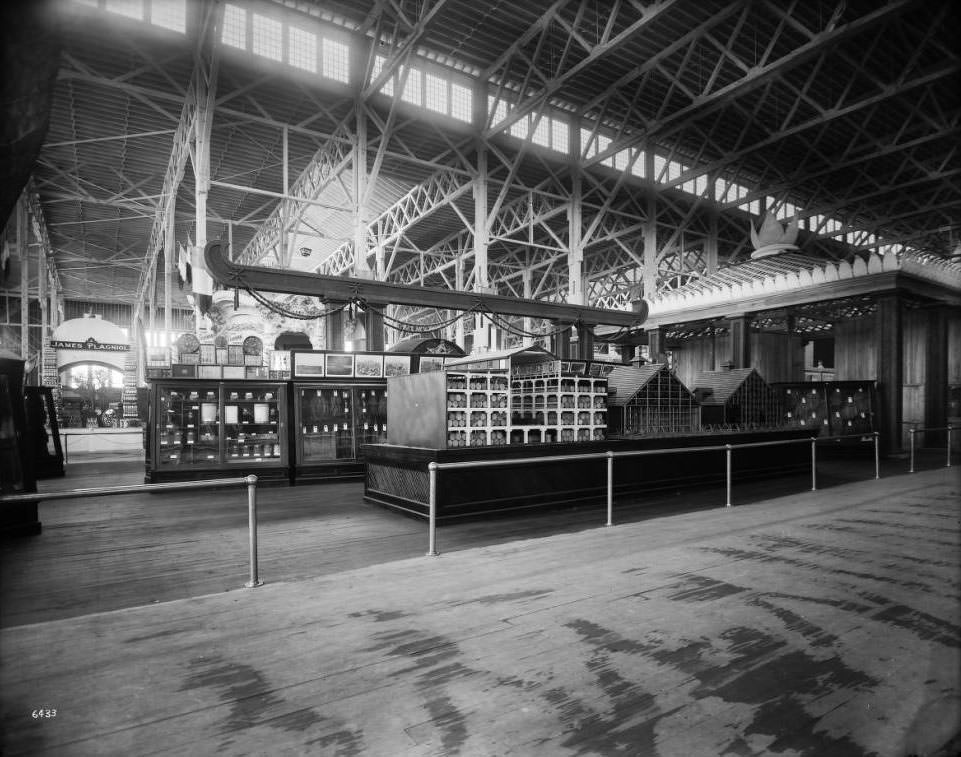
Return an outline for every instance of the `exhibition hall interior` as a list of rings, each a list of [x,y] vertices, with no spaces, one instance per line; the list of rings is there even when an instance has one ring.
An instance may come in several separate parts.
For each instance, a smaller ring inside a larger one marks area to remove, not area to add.
[[[0,9],[4,56],[0,392],[0,752],[7,754],[538,755],[948,757],[961,754],[961,81],[960,12],[947,0],[473,0],[35,0]]]

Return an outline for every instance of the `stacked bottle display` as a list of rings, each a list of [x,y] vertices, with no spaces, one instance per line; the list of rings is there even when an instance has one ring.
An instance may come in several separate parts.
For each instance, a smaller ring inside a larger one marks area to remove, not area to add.
[[[607,380],[598,378],[568,378],[555,375],[541,378],[510,379],[504,374],[467,372],[463,373],[447,372],[447,448],[516,444],[550,443],[601,440],[606,438]]]

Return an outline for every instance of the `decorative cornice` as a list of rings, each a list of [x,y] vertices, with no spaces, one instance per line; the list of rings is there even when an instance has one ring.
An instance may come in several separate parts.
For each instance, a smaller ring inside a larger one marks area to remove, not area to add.
[[[722,269],[715,273],[690,282],[679,288],[665,292],[649,300],[649,318],[654,319],[666,313],[677,313],[725,304],[736,310],[739,301],[782,293],[814,292],[832,282],[862,279],[866,284],[868,277],[891,272],[901,273],[942,286],[961,294],[961,264],[923,253],[898,255],[872,253],[866,257],[856,257],[852,262],[842,261],[838,262],[814,260],[797,253],[787,253],[777,256],[759,259]]]

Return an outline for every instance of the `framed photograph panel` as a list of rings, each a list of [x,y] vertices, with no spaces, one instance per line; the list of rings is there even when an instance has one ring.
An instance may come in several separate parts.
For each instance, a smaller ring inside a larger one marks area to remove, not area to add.
[[[354,375],[358,378],[381,378],[384,374],[384,356],[379,354],[375,355],[369,354],[355,354]]]
[[[327,377],[352,377],[354,374],[354,355],[349,353],[327,353],[325,367]]]
[[[295,377],[321,377],[325,375],[325,353],[321,352],[292,352],[291,357],[292,375]]]
[[[400,355],[386,354],[384,357],[384,377],[410,375],[411,355]]]

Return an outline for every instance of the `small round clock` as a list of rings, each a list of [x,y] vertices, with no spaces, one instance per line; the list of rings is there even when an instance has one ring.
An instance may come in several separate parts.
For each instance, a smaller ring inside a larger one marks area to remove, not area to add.
[[[194,353],[198,351],[200,347],[200,343],[198,339],[194,334],[186,333],[180,337],[179,341],[180,351],[187,353]]]

